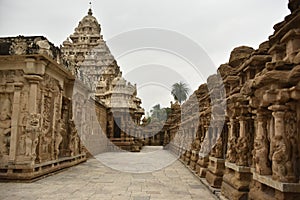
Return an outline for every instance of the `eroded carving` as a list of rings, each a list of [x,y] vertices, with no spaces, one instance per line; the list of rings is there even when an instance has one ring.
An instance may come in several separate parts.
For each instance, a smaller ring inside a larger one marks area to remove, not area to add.
[[[249,159],[250,153],[249,144],[250,142],[248,137],[239,137],[237,141],[236,150],[237,153],[237,157],[236,164],[242,166],[248,166],[249,164]]]
[[[8,95],[3,96],[3,94],[0,99],[0,156],[3,155],[8,155],[10,142],[11,123],[11,118],[12,110],[11,112],[12,107],[11,106],[11,102],[8,96]]]
[[[22,37],[17,37],[13,42],[10,48],[10,54],[13,55],[19,55],[26,54],[27,47],[27,43],[26,40]]]
[[[25,154],[26,156],[30,156],[32,158],[33,162],[37,156],[37,146],[39,142],[39,137],[41,133],[41,116],[40,114],[32,113],[28,116],[25,135]]]

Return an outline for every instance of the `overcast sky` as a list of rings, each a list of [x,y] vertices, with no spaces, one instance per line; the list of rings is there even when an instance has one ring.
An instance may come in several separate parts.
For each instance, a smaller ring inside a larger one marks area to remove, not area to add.
[[[220,64],[227,62],[232,49],[241,45],[247,45],[256,48],[273,33],[273,25],[283,20],[289,13],[287,6],[289,0],[184,0],[93,0],[92,4],[93,14],[98,20],[101,25],[103,35],[120,66],[124,76],[132,82],[138,84],[138,95],[143,99],[143,105],[147,110],[157,103],[167,106],[172,99],[170,95],[170,87],[175,81],[185,81],[193,91],[206,80],[208,74],[213,73]],[[0,0],[0,36],[35,35],[44,35],[53,43],[58,46],[73,32],[78,23],[87,13],[89,6],[89,0],[50,0],[46,1],[38,0]],[[153,37],[157,34],[161,37]],[[135,43],[132,47],[130,43]],[[199,63],[199,59],[204,62]],[[149,43],[145,44],[146,39]],[[154,48],[145,48],[150,46]]]

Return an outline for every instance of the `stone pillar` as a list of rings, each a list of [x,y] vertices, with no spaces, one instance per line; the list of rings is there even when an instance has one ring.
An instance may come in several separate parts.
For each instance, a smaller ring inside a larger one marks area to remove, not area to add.
[[[18,121],[20,109],[20,98],[22,86],[22,84],[16,84],[14,88],[15,88],[13,102],[12,107],[11,126],[11,136],[10,143],[9,162],[10,164],[14,164],[15,162],[17,152],[18,136]]]
[[[226,157],[227,162],[234,163],[236,162],[237,155],[236,148],[237,139],[236,130],[236,119],[232,117],[228,123],[227,124],[229,128],[228,141],[228,145]]]
[[[250,150],[249,144],[250,144],[249,138],[246,134],[247,122],[247,118],[243,116],[238,117],[238,118],[240,126],[239,133],[239,137],[237,141],[236,152],[237,150],[237,157],[236,164],[240,166],[248,166],[249,162]]]
[[[38,145],[40,138],[41,130],[40,132],[41,125],[41,121],[40,123],[41,118],[41,114],[39,113],[38,112],[38,91],[39,83],[44,79],[39,75],[24,75],[24,76],[28,81],[30,85],[29,96],[28,109],[29,115],[27,121],[28,121],[34,120],[33,119],[33,115],[35,119],[36,117],[35,121],[39,121],[37,126],[33,126],[30,121],[30,123],[27,122],[27,126],[26,128],[28,131],[28,135],[32,135],[30,137],[32,141],[32,155],[31,160],[32,158],[32,165],[35,161],[36,157],[38,157],[38,150]]]
[[[291,146],[292,144],[288,141],[287,134],[285,128],[285,115],[288,110],[288,106],[278,105],[274,105],[269,107],[269,109],[273,111],[272,115],[273,115],[275,123],[275,135],[272,142],[272,149],[271,153],[272,157],[272,176],[273,180],[276,180],[282,182],[295,182],[296,178],[294,172],[293,166],[291,158]]]
[[[28,109],[29,113],[37,113],[37,99],[38,89],[38,85],[41,80],[43,80],[42,77],[34,75],[26,75],[26,77],[28,80],[30,84],[29,100],[28,105]]]
[[[225,167],[226,169],[223,178],[223,182],[221,188],[221,193],[226,197],[234,200],[247,199],[248,197],[249,187],[251,179],[251,171],[249,166],[248,168],[249,150],[250,152],[249,144],[249,140],[246,132],[247,128],[248,122],[246,117],[242,115],[238,117],[240,127],[239,130],[239,137],[237,141],[236,138],[237,134],[235,132],[236,120],[232,118],[230,120],[229,142],[228,146],[227,155],[228,157],[225,163]]]
[[[201,143],[201,148],[199,152],[199,156],[196,167],[196,172],[199,177],[204,178],[205,178],[208,165],[209,161],[209,153],[208,149],[210,149],[210,144],[209,127],[204,123],[203,122],[203,127],[204,131],[203,138],[204,138],[202,144]]]
[[[299,29],[292,29],[286,33],[282,39],[281,42],[286,44],[286,57],[282,60],[284,60],[288,61],[292,63],[293,62],[298,63],[300,60],[300,55],[299,51],[300,47],[300,34]]]
[[[270,149],[269,158],[272,162],[272,176],[270,176],[271,170],[263,168],[256,159],[256,167],[253,173],[253,186],[250,191],[249,195],[251,199],[265,199],[269,200],[274,199],[299,199],[300,185],[295,176],[292,159],[291,146],[295,146],[288,138],[289,133],[287,132],[286,127],[294,123],[296,124],[296,120],[294,115],[288,116],[289,112],[295,114],[295,111],[290,111],[289,106],[283,105],[273,105],[267,108],[272,111],[272,115],[275,120],[270,120],[270,131],[271,145]],[[257,120],[259,121],[257,129],[257,137],[263,137],[265,130],[263,129],[265,117],[258,110],[258,115]],[[266,153],[263,148],[261,151],[255,147],[256,153],[255,157],[260,158],[264,158]],[[262,155],[256,155],[260,152]],[[272,193],[268,192],[272,190]]]
[[[269,109],[274,111],[273,112],[272,115],[273,115],[275,123],[275,137],[278,136],[282,136],[284,133],[284,120],[285,110],[288,110],[288,107],[281,105],[273,105],[275,106],[270,106]]]
[[[268,159],[269,151],[269,143],[267,137],[267,124],[268,114],[265,110],[259,109],[256,114],[256,120],[257,124],[255,142],[254,141],[253,160],[253,164],[255,167],[255,172],[261,175],[269,175],[271,174],[270,163]]]
[[[224,166],[225,161],[223,157],[223,149],[222,136],[221,138],[223,128],[223,124],[219,121],[215,121],[214,123],[213,132],[213,137],[211,146],[213,147],[212,150],[210,158],[209,156],[209,160],[208,169],[206,175],[206,179],[210,186],[217,188],[221,188],[225,166],[225,164]]]

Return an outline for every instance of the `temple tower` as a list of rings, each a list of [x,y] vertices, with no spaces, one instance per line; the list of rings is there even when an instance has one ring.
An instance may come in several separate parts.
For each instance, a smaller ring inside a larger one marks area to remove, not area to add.
[[[135,146],[138,136],[136,126],[140,124],[140,120],[145,111],[140,107],[141,99],[137,97],[137,87],[123,78],[120,68],[115,60],[101,34],[101,27],[96,18],[94,17],[91,9],[89,9],[87,14],[79,23],[72,34],[64,41],[61,50],[66,60],[73,65],[75,65],[75,69],[71,69],[78,79],[87,84],[89,84],[96,100],[101,102],[106,106],[108,111],[107,136],[113,143],[122,148],[130,151],[140,149]]]

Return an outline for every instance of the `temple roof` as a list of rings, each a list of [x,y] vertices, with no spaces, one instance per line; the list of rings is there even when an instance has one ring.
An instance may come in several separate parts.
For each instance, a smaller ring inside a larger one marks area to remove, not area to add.
[[[84,16],[82,20],[80,21],[78,25],[75,29],[75,32],[70,37],[72,40],[80,36],[91,36],[100,37],[101,27],[97,20],[92,14],[92,10],[90,9],[89,8],[88,15]]]

